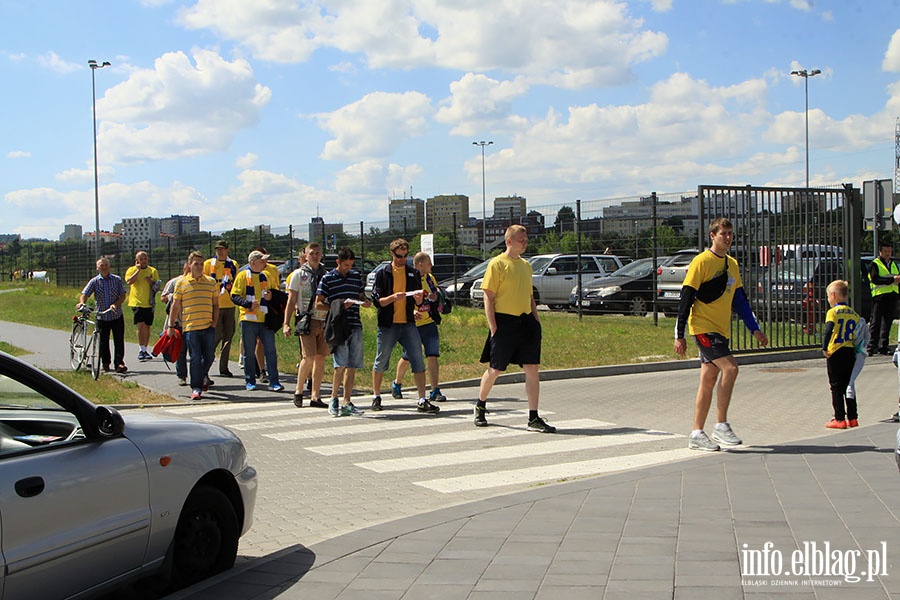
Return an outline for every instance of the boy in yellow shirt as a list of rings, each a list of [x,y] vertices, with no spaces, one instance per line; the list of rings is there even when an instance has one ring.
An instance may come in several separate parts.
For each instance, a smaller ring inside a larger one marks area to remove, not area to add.
[[[828,302],[831,307],[826,314],[822,348],[827,361],[827,369],[834,413],[834,418],[825,425],[828,429],[844,429],[858,426],[857,402],[855,398],[846,395],[855,363],[855,344],[856,330],[859,325],[860,317],[847,303],[849,285],[844,280],[834,280],[826,288]]]

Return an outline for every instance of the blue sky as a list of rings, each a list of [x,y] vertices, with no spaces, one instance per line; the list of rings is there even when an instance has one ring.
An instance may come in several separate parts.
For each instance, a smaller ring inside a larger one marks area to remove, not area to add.
[[[94,197],[90,58],[113,66],[96,71],[101,228],[109,229],[124,217],[200,214],[202,228],[215,231],[260,224],[304,226],[317,211],[330,222],[386,221],[389,197],[469,194],[471,211],[480,217],[481,155],[473,140],[492,140],[485,157],[487,198],[519,194],[533,206],[692,190],[699,184],[801,185],[805,180],[804,87],[791,70],[820,68],[823,74],[809,79],[810,179],[814,186],[894,178],[895,125],[900,114],[900,2],[896,0],[593,0],[404,0],[307,2],[299,0],[109,0],[90,4],[4,0],[0,5],[0,76],[3,82],[0,181],[4,218],[0,232],[56,239],[68,222],[93,230]]]

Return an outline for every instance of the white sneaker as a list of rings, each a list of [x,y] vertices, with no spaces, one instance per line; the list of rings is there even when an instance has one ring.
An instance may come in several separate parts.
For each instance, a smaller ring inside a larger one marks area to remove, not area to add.
[[[720,446],[708,438],[705,432],[701,431],[700,433],[695,435],[693,433],[689,438],[688,448],[698,450],[714,452],[720,450]]]
[[[742,440],[736,436],[731,428],[728,422],[716,424],[712,433],[712,439],[723,445],[730,446],[742,445]]]

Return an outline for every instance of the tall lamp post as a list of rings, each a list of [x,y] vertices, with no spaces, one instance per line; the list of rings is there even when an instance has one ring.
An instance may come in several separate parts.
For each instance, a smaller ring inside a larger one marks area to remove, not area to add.
[[[492,145],[494,141],[482,141],[472,142],[472,144],[481,147],[482,161],[482,189],[483,193],[482,230],[482,248],[483,260],[486,259],[486,203],[485,180],[485,146]]]
[[[808,79],[821,73],[820,69],[815,69],[808,71],[805,69],[791,71],[791,75],[802,77],[804,80],[805,94],[805,133],[806,155],[806,188],[809,188],[809,141],[808,100]]]
[[[110,62],[105,61],[99,64],[94,60],[89,60],[88,64],[91,70],[92,80],[92,100],[93,122],[93,147],[95,191],[95,234],[96,254],[99,259],[101,253],[100,234],[99,207],[99,191],[98,168],[97,138],[96,99],[95,76],[95,70],[112,65]]]

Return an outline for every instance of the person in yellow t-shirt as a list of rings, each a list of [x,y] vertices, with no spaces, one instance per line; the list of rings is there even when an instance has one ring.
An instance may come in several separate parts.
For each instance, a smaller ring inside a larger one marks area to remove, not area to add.
[[[229,248],[228,242],[224,239],[218,241],[215,246],[215,252],[216,256],[205,261],[203,268],[203,274],[212,277],[219,283],[218,303],[219,307],[218,319],[215,325],[215,341],[214,348],[221,346],[219,362],[219,375],[223,377],[232,377],[229,367],[230,351],[236,327],[235,316],[235,306],[230,297],[232,286],[238,271],[239,264],[228,256]]]
[[[279,393],[285,389],[279,382],[278,368],[274,332],[265,326],[265,316],[268,309],[267,304],[272,298],[268,277],[265,271],[268,255],[258,250],[253,250],[248,257],[248,268],[239,271],[232,287],[231,295],[232,301],[239,307],[242,345],[244,354],[244,368],[245,386],[248,391],[256,390],[256,360],[255,349],[257,342],[261,341],[269,370],[268,375],[269,389]]]
[[[694,407],[694,428],[689,438],[688,447],[695,450],[718,451],[721,444],[728,446],[740,445],[743,441],[736,436],[727,420],[727,413],[738,372],[738,365],[729,347],[731,312],[736,311],[761,346],[767,346],[768,340],[755,319],[743,289],[737,261],[727,254],[734,239],[733,225],[727,218],[719,218],[712,221],[709,227],[711,247],[693,258],[684,279],[675,330],[674,352],[684,358],[686,351],[685,328],[686,324],[699,350],[701,366],[700,381]],[[711,404],[714,388],[717,396],[717,422],[710,437],[703,431]]]
[[[827,297],[830,307],[825,318],[825,329],[823,334],[822,349],[827,361],[827,369],[834,413],[834,418],[824,426],[830,429],[844,429],[858,426],[858,409],[856,398],[846,394],[856,361],[856,334],[861,318],[847,302],[849,289],[848,282],[841,280],[830,282],[826,289]]]
[[[424,299],[422,305],[418,306],[414,315],[417,328],[424,351],[431,390],[428,400],[432,402],[443,402],[447,399],[441,392],[439,385],[440,371],[439,361],[440,353],[440,338],[438,325],[432,317],[432,312],[438,306],[439,296],[438,284],[432,272],[432,264],[431,257],[425,252],[418,252],[413,259],[413,265],[421,276]],[[405,349],[397,364],[395,379],[392,384],[392,396],[396,399],[402,398],[402,381],[410,366]]]
[[[527,229],[521,225],[511,225],[505,232],[506,250],[489,262],[482,284],[484,295],[484,309],[490,331],[480,360],[489,364],[481,379],[478,400],[474,409],[474,423],[476,427],[488,426],[485,416],[487,398],[497,378],[507,369],[509,364],[520,364],[525,374],[525,385],[529,411],[527,430],[553,434],[557,430],[538,415],[540,384],[539,373],[542,333],[540,321],[533,295],[531,264],[521,256],[525,252],[528,242]]]
[[[148,350],[151,329],[154,319],[155,297],[161,286],[161,281],[157,269],[149,265],[149,257],[146,251],[138,251],[135,256],[135,264],[125,272],[125,282],[129,286],[128,304],[133,310],[133,322],[137,327],[137,337],[140,348],[138,358],[141,362],[152,360],[152,356]]]
[[[204,264],[203,256],[198,252],[192,252],[188,258],[189,272],[181,277],[175,285],[172,304],[170,310],[170,318],[179,319],[183,330],[185,346],[190,355],[190,374],[191,400],[200,400],[202,392],[208,388],[208,372],[214,360],[215,352],[215,324],[218,320],[219,304],[218,298],[219,286],[215,279],[203,274]],[[174,327],[169,327],[166,335],[174,335]]]

